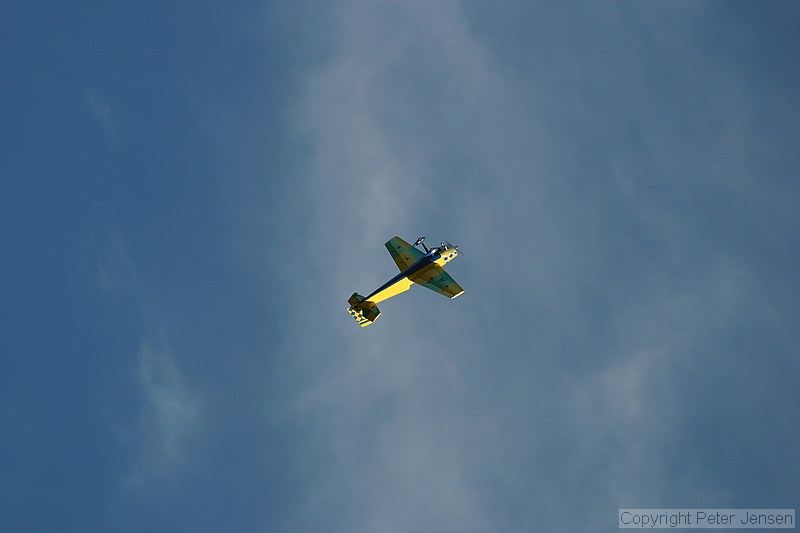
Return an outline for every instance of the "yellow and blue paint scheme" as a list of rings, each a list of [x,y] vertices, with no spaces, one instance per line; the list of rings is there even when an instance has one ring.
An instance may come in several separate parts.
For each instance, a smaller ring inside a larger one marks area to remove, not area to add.
[[[423,252],[397,236],[384,243],[400,270],[398,274],[367,296],[354,293],[348,301],[349,305],[348,312],[362,328],[373,323],[380,315],[377,304],[410,289],[414,282],[452,299],[461,295],[465,291],[442,268],[458,256],[457,246],[443,243],[439,246]]]

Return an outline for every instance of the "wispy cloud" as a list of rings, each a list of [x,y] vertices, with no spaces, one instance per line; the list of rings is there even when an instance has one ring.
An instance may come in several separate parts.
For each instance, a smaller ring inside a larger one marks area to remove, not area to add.
[[[107,133],[111,133],[115,127],[114,116],[111,106],[107,103],[100,100],[97,96],[90,92],[85,95],[86,102],[93,117],[106,132]]]
[[[163,326],[155,314],[149,311],[153,301],[139,281],[128,247],[122,235],[116,232],[109,239],[98,258],[98,275],[101,286],[116,300],[123,296],[126,304],[134,307],[140,317],[142,333],[139,348],[131,367],[139,395],[135,409],[137,413],[135,421],[123,422],[113,419],[112,426],[123,447],[130,452],[132,458],[121,481],[123,486],[130,489],[144,489],[154,483],[163,484],[177,481],[187,463],[187,455],[191,455],[191,441],[202,429],[202,401],[199,394],[186,384],[178,365],[176,355],[169,343]]]
[[[144,340],[137,358],[137,379],[142,397],[142,403],[135,429],[130,435],[137,448],[136,457],[125,479],[126,485],[136,488],[143,488],[153,482],[173,482],[186,464],[187,455],[190,451],[191,439],[197,436],[201,428],[201,405],[198,395],[187,387],[176,365],[173,352],[161,334]]]
[[[97,257],[97,266],[100,285],[110,295],[115,298],[122,294],[126,295],[137,294],[140,289],[135,270],[126,242],[118,232],[114,232],[108,239]]]

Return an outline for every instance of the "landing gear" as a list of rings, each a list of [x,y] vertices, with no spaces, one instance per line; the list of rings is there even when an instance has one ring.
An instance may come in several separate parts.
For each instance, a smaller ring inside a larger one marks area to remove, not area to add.
[[[424,237],[419,237],[414,244],[414,246],[416,246],[421,245],[427,254],[430,251],[424,243],[425,237],[423,236]]]

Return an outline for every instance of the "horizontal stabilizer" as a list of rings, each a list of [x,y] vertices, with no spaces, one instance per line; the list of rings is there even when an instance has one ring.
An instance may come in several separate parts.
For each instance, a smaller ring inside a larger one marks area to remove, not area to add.
[[[352,316],[361,327],[365,327],[373,323],[379,317],[380,312],[376,304],[371,301],[365,301],[364,297],[355,292],[352,297],[347,302],[351,304],[347,309],[348,313]]]
[[[361,303],[365,301],[365,297],[356,292],[348,299],[348,303],[353,307],[357,306]]]

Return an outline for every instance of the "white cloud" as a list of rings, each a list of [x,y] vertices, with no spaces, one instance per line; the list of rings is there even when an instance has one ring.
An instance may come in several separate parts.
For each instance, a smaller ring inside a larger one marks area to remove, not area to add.
[[[383,312],[394,315],[367,331],[359,332],[343,310],[345,298],[354,290],[366,290],[394,267],[380,244],[396,233],[411,239],[436,221],[435,211],[446,206],[452,208],[445,218],[458,217],[459,182],[453,183],[453,196],[439,196],[437,144],[449,153],[463,154],[480,148],[474,144],[458,148],[458,143],[470,135],[457,131],[455,140],[446,139],[452,128],[436,121],[457,118],[461,108],[467,106],[464,128],[475,118],[474,128],[498,126],[501,119],[479,110],[484,98],[502,98],[506,93],[486,64],[486,54],[468,35],[463,18],[454,3],[406,6],[399,3],[388,7],[354,4],[341,10],[333,26],[342,28],[329,63],[309,76],[303,105],[299,112],[300,131],[312,143],[314,156],[307,168],[311,226],[307,247],[312,264],[299,267],[310,275],[333,280],[330,285],[307,285],[302,300],[317,302],[332,315],[316,321],[317,336],[302,335],[308,319],[299,317],[293,345],[301,365],[308,365],[310,385],[298,397],[298,414],[313,425],[321,454],[330,456],[308,498],[308,517],[319,516],[335,508],[342,521],[322,524],[308,518],[297,527],[360,531],[487,531],[501,520],[485,507],[484,488],[476,478],[488,475],[480,457],[497,437],[477,429],[467,388],[474,376],[463,376],[458,350],[465,348],[458,338],[452,347],[440,346],[435,325],[423,330],[392,301]],[[509,151],[489,134],[479,137],[501,153]],[[433,293],[409,295],[419,305]],[[480,154],[472,153],[469,160],[489,164]],[[447,101],[453,88],[455,102]],[[430,90],[418,88],[432,82]],[[470,441],[477,435],[486,440]]]

